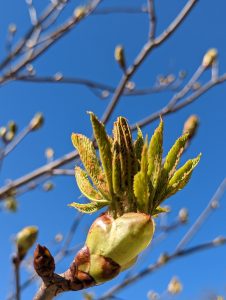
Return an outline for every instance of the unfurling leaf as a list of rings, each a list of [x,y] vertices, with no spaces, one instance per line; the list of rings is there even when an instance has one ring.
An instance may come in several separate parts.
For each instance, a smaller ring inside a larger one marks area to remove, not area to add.
[[[105,206],[109,204],[109,202],[108,201],[102,202],[94,202],[83,204],[78,203],[74,202],[68,205],[69,206],[76,208],[79,211],[83,213],[90,214],[91,214],[96,212]]]
[[[140,164],[142,151],[144,143],[144,140],[142,132],[140,128],[138,126],[137,129],[137,138],[134,143],[134,150],[137,161],[138,167],[138,171],[140,168]]]
[[[120,152],[119,145],[117,141],[115,141],[113,145],[113,152],[112,169],[112,173],[113,189],[115,194],[120,195],[121,189],[121,171],[120,156]]]
[[[152,215],[153,216],[157,215],[161,213],[166,213],[170,211],[171,210],[167,207],[161,207],[159,206],[157,207],[153,210]]]
[[[81,167],[76,167],[75,170],[75,175],[78,186],[80,190],[84,195],[85,196],[92,201],[99,202],[106,202],[106,200],[104,200],[102,195],[93,187],[88,178],[88,176],[85,171],[80,168]]]
[[[141,168],[139,172],[134,176],[134,186],[133,184],[134,193],[136,197],[138,209],[140,212],[144,212],[146,213],[148,212],[149,198],[148,176],[147,172],[148,170],[148,154],[147,143],[145,143],[143,147],[143,149],[141,157]]]
[[[100,158],[107,181],[109,190],[111,195],[113,194],[112,179],[112,161],[111,144],[109,139],[105,130],[104,124],[99,121],[95,115],[91,112],[90,113],[90,118],[92,123],[94,135],[98,146],[100,157]]]
[[[176,171],[174,175],[171,179],[168,184],[164,198],[165,199],[174,194],[178,191],[185,187],[185,186],[188,182],[192,174],[193,169],[194,169],[200,160],[201,154],[199,154],[196,158],[188,160],[181,168]]]
[[[164,121],[160,120],[160,123],[153,135],[150,142],[148,152],[148,174],[150,182],[150,187],[149,185],[150,193],[150,203],[149,207],[151,210],[151,202],[155,195],[156,190],[161,172],[162,157],[163,147],[162,148],[163,140],[163,122]]]
[[[83,163],[88,174],[99,191],[104,197],[105,198],[109,200],[110,196],[108,192],[105,176],[97,158],[94,147],[92,143],[88,138],[83,135],[79,134],[72,134],[72,142],[75,148],[78,150],[81,160]]]
[[[185,134],[183,135],[177,139],[175,143],[170,150],[167,155],[166,158],[163,168],[163,175],[169,179],[172,177],[175,172],[177,166],[180,160],[180,158],[184,150],[185,145],[188,139],[188,134]]]

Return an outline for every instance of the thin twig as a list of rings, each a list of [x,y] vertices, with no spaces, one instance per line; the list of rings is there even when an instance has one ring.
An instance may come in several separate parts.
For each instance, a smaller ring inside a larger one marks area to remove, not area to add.
[[[134,62],[126,71],[123,75],[121,79],[113,97],[111,101],[107,107],[102,118],[102,122],[105,123],[108,121],[122,94],[126,85],[129,80],[134,74],[139,67],[147,57],[154,48],[158,46],[170,37],[171,35],[178,27],[189,13],[193,7],[197,4],[198,0],[189,0],[181,11],[178,15],[173,21],[166,29],[166,30],[155,39],[153,41],[149,40],[144,46],[134,61]]]
[[[154,40],[155,36],[156,28],[156,16],[155,11],[154,0],[148,0],[148,4],[149,20],[150,23],[149,28],[149,38],[150,40]]]
[[[152,273],[158,269],[166,265],[166,263],[162,263],[160,260],[155,263],[149,266],[137,274],[130,277],[124,280],[120,283],[111,288],[105,293],[100,297],[95,300],[105,300],[109,299],[117,293],[129,285]],[[218,246],[226,244],[226,238],[222,237],[222,238],[213,240],[209,242],[205,243],[179,251],[175,251],[171,254],[167,256],[167,263],[176,259],[205,250],[217,247]]]
[[[178,244],[176,248],[177,251],[179,251],[185,247],[183,246],[186,246],[192,238],[198,231],[201,226],[204,222],[211,212],[217,208],[219,204],[219,202],[224,193],[226,189],[226,177],[221,183],[217,189],[215,193],[207,205],[198,217],[191,227],[186,233],[179,243]]]
[[[16,300],[20,300],[20,260],[18,256],[19,255],[15,255],[12,259],[13,265],[14,266],[15,280],[16,291],[15,296]]]
[[[5,148],[3,152],[3,156],[5,157],[6,156],[18,146],[18,144],[22,142],[27,135],[31,132],[31,130],[30,126],[26,126],[19,134],[15,136],[15,137],[12,141],[12,142],[8,144]]]

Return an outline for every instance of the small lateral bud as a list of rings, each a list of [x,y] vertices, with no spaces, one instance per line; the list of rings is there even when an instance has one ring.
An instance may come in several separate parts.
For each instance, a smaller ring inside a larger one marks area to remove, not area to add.
[[[89,293],[85,292],[86,293],[83,293],[84,300],[93,300],[94,298],[94,294],[93,293]]]
[[[44,277],[52,277],[53,274],[55,269],[55,264],[54,259],[49,250],[44,246],[42,246],[38,244],[34,252],[34,258],[33,265],[34,263],[34,268],[38,275],[43,278]]]
[[[14,135],[17,131],[17,124],[13,121],[9,121],[8,126],[9,131],[14,133]]]
[[[211,48],[213,49],[209,49],[206,53],[203,58],[202,65],[203,67],[207,68],[212,66],[216,61],[218,54],[218,52],[216,48]]]
[[[10,34],[15,34],[17,30],[17,29],[16,25],[12,23],[12,24],[9,25],[8,30]]]
[[[74,10],[74,17],[78,20],[82,19],[86,14],[86,7],[82,6],[78,7]]]
[[[36,113],[34,117],[33,118],[30,123],[30,127],[32,131],[35,130],[39,129],[43,124],[44,122],[44,117],[42,113]]]
[[[10,196],[6,198],[5,203],[5,207],[8,211],[12,212],[16,212],[18,207],[17,202],[18,201],[14,198],[16,197]]]
[[[214,245],[217,245],[215,246],[220,245],[221,245],[225,243],[226,241],[225,237],[221,236],[217,237],[213,240]]]
[[[147,294],[147,296],[148,300],[159,300],[160,298],[159,294],[154,291],[149,291]]]
[[[53,159],[54,155],[54,150],[53,149],[49,147],[50,148],[46,148],[45,152],[45,156],[47,159],[47,160],[51,161]]]
[[[63,79],[63,74],[61,72],[57,72],[54,76],[54,80],[57,81],[59,81]]]
[[[197,131],[199,124],[199,119],[197,115],[191,115],[186,121],[184,124],[183,133],[183,134],[188,133],[189,135],[189,139],[193,138]]]
[[[177,294],[181,292],[183,288],[182,284],[178,278],[177,277],[173,277],[169,283],[168,285],[168,289],[167,289],[169,293],[173,295]]]
[[[125,70],[126,66],[125,62],[124,47],[122,45],[118,45],[118,47],[117,45],[115,49],[114,56],[116,61],[123,70]]]
[[[5,142],[8,143],[12,141],[15,136],[15,133],[11,132],[13,131],[10,131],[6,132],[6,133],[4,137]]]
[[[0,137],[3,138],[5,137],[7,131],[6,127],[0,127]]]
[[[219,202],[217,200],[213,200],[211,203],[211,208],[214,209],[218,208],[219,206]]]
[[[181,208],[183,209],[180,209],[178,216],[179,217],[179,221],[182,223],[186,223],[188,220],[188,210],[185,208]]]
[[[53,190],[54,186],[54,184],[50,181],[46,182],[43,184],[43,187],[44,191],[48,192],[49,191]]]
[[[162,265],[167,263],[169,259],[169,257],[167,253],[163,253],[159,256],[158,263],[160,263]]]
[[[17,234],[16,239],[17,250],[19,259],[22,260],[25,256],[30,248],[32,247],[35,242],[37,238],[38,232],[38,228],[35,226],[28,226],[24,228]]]

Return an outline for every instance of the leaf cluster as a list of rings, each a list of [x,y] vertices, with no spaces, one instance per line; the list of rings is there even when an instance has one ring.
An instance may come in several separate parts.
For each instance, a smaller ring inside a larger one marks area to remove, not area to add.
[[[109,211],[115,218],[127,212],[141,212],[152,215],[167,211],[159,205],[166,199],[185,187],[191,177],[193,171],[200,159],[200,155],[193,159],[188,160],[183,166],[177,169],[181,157],[186,145],[188,138],[188,134],[184,134],[178,138],[168,153],[165,159],[162,158],[163,148],[163,123],[162,119],[151,138],[149,144],[147,136],[144,140],[142,132],[138,127],[137,134],[137,138],[133,142],[130,128],[127,121],[124,117],[119,117],[114,124],[112,137],[108,136],[104,126],[92,112],[90,112],[90,117],[96,142],[99,150],[99,158],[97,155],[92,141],[83,135],[79,134],[72,134],[72,143],[79,153],[80,158],[86,170],[76,166],[75,171],[75,175],[78,186],[81,191],[91,202],[86,204],[82,204],[74,202],[69,205],[84,213],[93,213],[105,206],[109,206]]]

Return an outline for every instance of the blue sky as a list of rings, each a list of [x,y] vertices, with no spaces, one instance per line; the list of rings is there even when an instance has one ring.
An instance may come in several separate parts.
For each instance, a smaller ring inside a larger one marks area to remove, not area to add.
[[[101,100],[83,86],[12,82],[0,87],[0,126],[4,125],[10,120],[15,120],[21,129],[26,126],[35,113],[39,111],[45,115],[45,123],[42,129],[29,135],[5,160],[1,170],[0,182],[2,186],[8,179],[15,179],[46,163],[44,152],[47,147],[53,147],[56,159],[73,150],[70,138],[71,132],[78,132],[91,136],[91,128],[86,110],[92,111],[101,116],[109,100]],[[117,44],[124,44],[127,62],[131,64],[147,38],[148,19],[145,14],[112,14],[91,16],[58,42],[34,63],[37,75],[42,76],[46,75],[51,76],[57,72],[61,72],[66,76],[85,78],[116,86],[122,74],[114,59],[114,49]],[[169,222],[174,220],[181,207],[187,207],[190,214],[190,222],[194,221],[206,205],[225,175],[225,159],[226,145],[225,132],[226,104],[225,100],[226,83],[214,88],[191,105],[176,113],[165,117],[164,150],[166,154],[174,141],[180,134],[185,120],[191,114],[197,114],[200,118],[200,127],[197,135],[183,158],[183,161],[202,152],[203,156],[188,186],[181,192],[167,201],[173,211],[168,215]],[[173,36],[151,54],[133,78],[138,88],[142,88],[154,85],[157,75],[176,74],[185,69],[189,77],[194,72],[200,63],[205,52],[211,47],[218,48],[220,73],[226,72],[226,39],[224,29],[226,25],[225,15],[226,3],[222,0],[215,1],[200,1]],[[57,233],[66,234],[77,212],[66,205],[78,199],[80,194],[73,177],[58,177],[54,179],[55,189],[48,193],[43,192],[41,187],[18,198],[20,208],[16,214],[1,211],[1,267],[4,278],[0,284],[0,298],[4,299],[13,286],[13,278],[10,260],[13,250],[13,237],[18,230],[27,225],[37,225],[40,231],[38,242],[49,246],[53,253],[57,250],[58,245],[53,245],[52,240]],[[226,279],[225,246],[175,261],[150,276],[126,289],[118,296],[123,299],[146,299],[146,294],[150,289],[162,293],[173,275],[179,276],[184,286],[184,291],[177,299],[199,299],[208,292],[226,295]],[[119,114],[127,117],[130,123],[134,123],[163,106],[172,96],[171,91],[139,97],[122,97],[107,127],[110,133],[113,121]],[[0,60],[6,55],[5,40],[8,24],[13,22],[18,25],[17,40],[29,27],[29,18],[24,1],[8,0],[1,4],[0,17]],[[226,198],[224,195],[219,209],[212,214],[192,241],[190,245],[210,240],[219,235],[225,235]],[[155,261],[163,250],[172,251],[189,227],[189,224],[169,235],[169,238],[142,256],[134,272]],[[169,1],[159,0],[156,5],[157,19],[157,33],[162,32],[187,1]],[[72,245],[83,242],[88,228],[95,216],[85,216],[80,224]],[[101,7],[114,6],[130,6],[130,1],[123,0],[114,1],[103,1]],[[99,295],[118,282],[122,276],[100,287],[91,290]],[[38,285],[34,285],[23,292],[22,299],[31,299]],[[85,3],[72,0],[61,20],[67,17],[74,7]],[[80,299],[80,293],[63,294],[59,299]],[[144,132],[151,135],[158,122],[144,127]],[[57,266],[57,272],[63,272],[71,258]],[[47,3],[46,1],[34,1],[39,12]],[[146,3],[138,0],[131,5],[137,7]],[[201,85],[210,76],[207,72],[200,81]],[[22,282],[29,274],[22,269]]]

